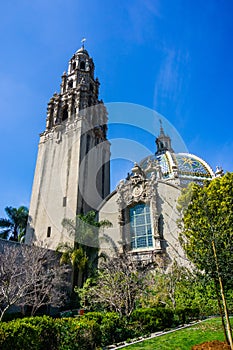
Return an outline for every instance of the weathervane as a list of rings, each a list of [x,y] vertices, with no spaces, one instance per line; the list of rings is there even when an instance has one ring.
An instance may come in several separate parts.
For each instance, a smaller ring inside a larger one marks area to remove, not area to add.
[[[83,49],[84,48],[84,44],[86,40],[87,39],[83,37],[81,41],[82,45]]]
[[[164,134],[164,131],[162,121],[163,120],[159,119],[160,127],[160,134]]]

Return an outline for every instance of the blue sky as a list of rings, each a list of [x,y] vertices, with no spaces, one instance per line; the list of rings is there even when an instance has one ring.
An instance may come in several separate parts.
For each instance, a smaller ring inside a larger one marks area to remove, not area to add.
[[[44,130],[47,104],[54,91],[59,91],[61,76],[74,52],[79,48],[81,37],[87,37],[86,48],[95,61],[96,73],[101,83],[100,96],[106,103],[115,102],[127,102],[141,105],[154,110],[165,116],[181,135],[189,151],[205,159],[214,169],[216,165],[221,165],[225,171],[233,171],[232,155],[233,151],[232,126],[233,108],[233,48],[232,44],[233,30],[233,0],[141,0],[129,1],[57,0],[12,0],[1,4],[2,17],[0,24],[1,41],[0,64],[0,105],[1,127],[0,150],[1,154],[0,191],[0,216],[4,216],[4,208],[8,205],[16,206],[29,204],[37,152],[38,134]],[[152,134],[157,132],[152,128]]]

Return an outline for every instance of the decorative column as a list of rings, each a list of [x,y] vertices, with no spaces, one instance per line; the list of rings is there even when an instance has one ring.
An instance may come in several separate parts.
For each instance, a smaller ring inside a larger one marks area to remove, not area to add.
[[[151,218],[153,226],[154,240],[155,246],[155,250],[159,251],[162,250],[161,243],[161,239],[158,228],[158,218],[159,218],[157,206],[157,196],[158,198],[157,189],[157,179],[155,173],[152,173],[152,175],[150,185],[150,194],[152,218]]]

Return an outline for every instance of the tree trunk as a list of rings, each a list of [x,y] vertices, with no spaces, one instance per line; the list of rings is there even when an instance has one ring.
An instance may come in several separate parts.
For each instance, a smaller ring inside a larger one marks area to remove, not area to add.
[[[217,299],[219,311],[221,318],[222,325],[224,332],[225,341],[228,343],[228,339],[227,334],[226,327],[224,319],[224,316],[221,303],[220,299],[221,297],[219,296],[219,292],[216,279],[214,279],[215,290],[216,292]]]
[[[217,256],[216,249],[214,241],[212,241],[212,244],[213,250],[216,266],[217,273],[220,287],[221,296],[222,298],[224,311],[226,320],[226,324],[228,339],[231,350],[233,350],[233,343],[232,338],[231,327],[229,318],[229,314],[225,297],[224,290],[222,282],[222,279],[219,270],[218,260]]]

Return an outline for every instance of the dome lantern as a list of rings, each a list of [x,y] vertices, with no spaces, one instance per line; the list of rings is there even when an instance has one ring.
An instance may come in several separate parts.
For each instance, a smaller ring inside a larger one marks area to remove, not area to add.
[[[171,138],[167,135],[165,135],[164,130],[163,128],[161,118],[160,121],[160,133],[158,137],[157,136],[155,143],[156,141],[157,150],[155,154],[156,155],[164,154],[167,151],[174,152],[171,146]]]

